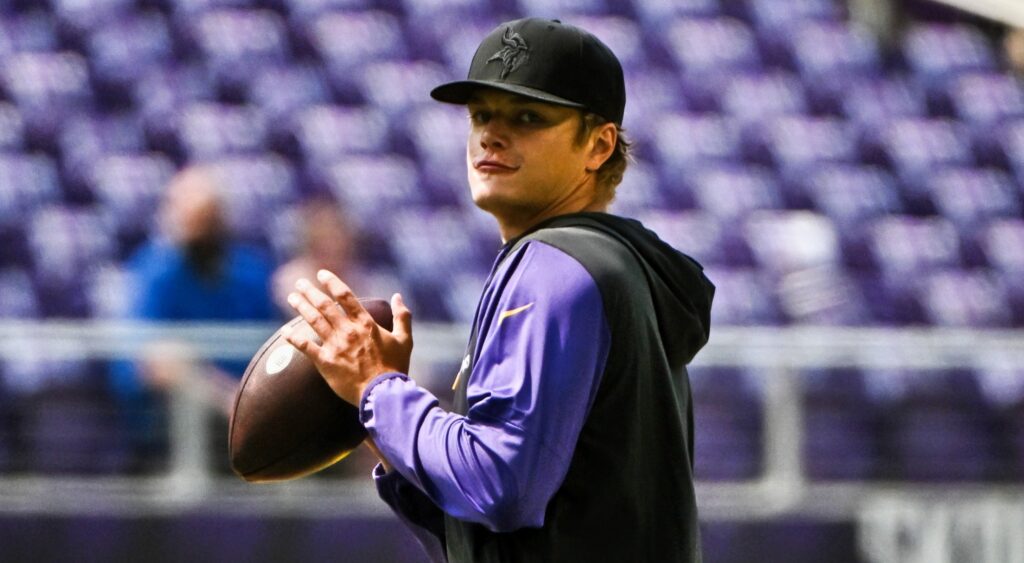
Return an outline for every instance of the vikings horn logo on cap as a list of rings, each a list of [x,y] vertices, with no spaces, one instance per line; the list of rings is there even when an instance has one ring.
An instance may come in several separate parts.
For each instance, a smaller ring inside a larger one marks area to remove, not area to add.
[[[517,33],[514,33],[511,26],[507,26],[502,39],[503,48],[490,57],[487,61],[489,63],[493,61],[500,60],[504,67],[500,75],[500,79],[505,79],[506,77],[528,61],[529,57],[529,48],[522,36]]]

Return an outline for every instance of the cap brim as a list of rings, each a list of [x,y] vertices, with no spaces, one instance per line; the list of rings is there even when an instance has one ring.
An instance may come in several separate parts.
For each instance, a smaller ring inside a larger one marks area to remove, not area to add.
[[[584,108],[584,105],[526,86],[495,81],[475,80],[464,80],[443,84],[433,89],[430,93],[431,97],[442,102],[462,105],[467,103],[475,92],[483,88],[490,88],[523,96],[532,99],[552,104],[576,108]]]

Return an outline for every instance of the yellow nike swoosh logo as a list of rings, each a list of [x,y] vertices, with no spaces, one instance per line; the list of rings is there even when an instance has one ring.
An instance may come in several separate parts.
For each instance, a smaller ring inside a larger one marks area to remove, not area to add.
[[[513,309],[502,312],[499,317],[499,325],[507,318],[518,314],[528,309],[533,306],[533,302],[529,303],[529,304]]]

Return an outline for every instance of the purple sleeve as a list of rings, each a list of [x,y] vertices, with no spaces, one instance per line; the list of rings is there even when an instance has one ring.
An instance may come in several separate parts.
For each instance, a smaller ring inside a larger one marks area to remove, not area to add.
[[[546,507],[567,473],[583,423],[593,401],[608,354],[610,336],[600,292],[591,276],[576,260],[559,250],[534,240],[507,259],[485,291],[481,307],[477,358],[467,382],[468,413],[462,416],[439,409],[437,399],[403,374],[383,374],[368,386],[360,406],[362,419],[374,441],[396,469],[441,509],[457,519],[481,523],[495,532],[542,526]]]

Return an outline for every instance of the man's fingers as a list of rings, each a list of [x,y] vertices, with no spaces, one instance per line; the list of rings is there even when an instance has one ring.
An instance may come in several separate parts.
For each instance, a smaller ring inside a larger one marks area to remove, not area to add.
[[[343,309],[350,319],[364,322],[368,320],[372,321],[372,318],[349,287],[335,274],[327,270],[320,270],[317,275],[317,279],[327,290],[330,295]]]
[[[401,295],[397,293],[391,297],[391,306],[393,313],[393,333],[397,337],[403,340],[411,338],[412,330],[412,313],[405,304]]]
[[[287,300],[288,304],[309,324],[320,338],[326,341],[332,332],[333,328],[331,324],[324,316],[319,309],[315,307],[309,302],[304,293],[293,292],[288,295]]]
[[[315,363],[319,358],[321,350],[321,346],[314,341],[309,335],[300,333],[294,330],[294,328],[289,326],[282,330],[282,334],[287,342],[311,359]]]
[[[309,280],[301,279],[296,282],[296,289],[315,307],[331,326],[339,328],[344,325],[345,320],[345,316],[332,298],[313,285]]]

